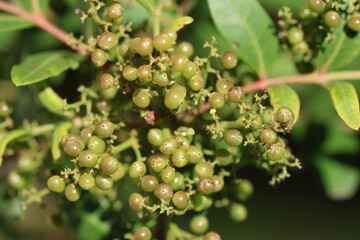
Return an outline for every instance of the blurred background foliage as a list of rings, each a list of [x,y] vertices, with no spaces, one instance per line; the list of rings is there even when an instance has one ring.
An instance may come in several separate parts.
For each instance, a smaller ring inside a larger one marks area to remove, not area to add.
[[[293,177],[273,188],[267,184],[268,176],[254,168],[244,168],[240,175],[254,182],[255,194],[248,203],[249,217],[244,223],[236,224],[230,220],[226,211],[213,209],[210,213],[211,228],[220,233],[224,239],[257,239],[300,239],[359,239],[360,233],[360,198],[359,189],[360,177],[359,162],[360,138],[358,132],[353,131],[344,124],[335,111],[328,92],[319,86],[309,85],[296,85],[295,88],[301,98],[301,111],[300,118],[288,140],[293,151],[303,164],[303,170],[292,173]],[[34,87],[25,87],[15,88],[9,80],[11,66],[18,63],[28,54],[58,48],[67,48],[51,36],[37,29],[29,29],[21,32],[0,33],[0,98],[13,103],[15,111],[14,117],[19,124],[24,118],[32,119],[42,117],[40,105],[33,95]],[[19,201],[12,199],[0,199],[0,239],[7,239],[12,235],[16,239],[76,239],[74,230],[67,226],[56,228],[47,225],[48,214],[57,202],[49,196],[44,205],[33,204],[25,216]],[[191,1],[188,14],[195,19],[194,23],[179,32],[179,39],[190,41],[194,46],[197,55],[204,56],[208,53],[202,46],[205,41],[209,41],[214,35],[217,39],[220,52],[230,49],[228,43],[218,32],[213,23],[205,0]],[[83,7],[81,1],[67,0],[52,0],[47,16],[65,30],[77,36],[85,32],[89,35],[95,30],[88,20],[83,25],[72,9]],[[77,72],[71,71],[49,80],[61,96],[72,100],[76,95],[76,88],[81,84],[87,84],[95,78],[96,70],[89,71],[89,64],[84,62]],[[123,0],[125,8],[125,18],[133,23],[134,29],[141,28],[148,17],[147,11],[132,0]],[[259,0],[275,21],[277,10],[283,6],[289,6],[296,14],[307,0]],[[288,54],[284,50],[275,62],[271,76],[279,76],[294,75],[298,73],[296,67]],[[87,222],[78,230],[83,239],[92,234],[93,227],[108,228],[91,216],[82,216]],[[0,169],[0,183],[4,182],[5,174],[11,167],[11,163]],[[360,56],[344,69],[358,69],[360,65]],[[360,94],[360,82],[352,82]],[[8,217],[17,218],[25,217],[24,221],[9,220]],[[240,73],[249,69],[238,69]],[[0,184],[0,194],[2,189]]]

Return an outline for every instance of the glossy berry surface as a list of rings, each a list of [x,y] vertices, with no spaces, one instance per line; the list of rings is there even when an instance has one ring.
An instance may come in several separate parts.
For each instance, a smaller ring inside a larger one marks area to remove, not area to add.
[[[230,130],[226,130],[224,134],[224,140],[228,145],[233,146],[238,146],[242,143],[243,139],[241,132],[235,129],[228,129]]]
[[[131,209],[135,211],[140,211],[142,207],[143,197],[141,194],[137,193],[132,193],[129,197],[128,202]]]
[[[140,178],[140,177],[145,175],[146,171],[146,165],[141,161],[136,161],[132,163],[129,170],[129,174],[131,178]]]
[[[288,33],[288,37],[287,38],[290,44],[296,44],[302,41],[303,41],[304,35],[303,30],[297,27],[294,27],[290,28],[290,29]]]
[[[164,183],[160,183],[162,184],[157,185],[154,191],[155,196],[159,199],[161,199],[167,201],[171,200],[171,199],[173,196],[173,190],[170,185]]]
[[[106,15],[109,19],[116,19],[121,17],[123,12],[123,8],[121,4],[117,3],[114,3],[109,6],[107,10]]]
[[[179,192],[175,192],[172,198],[172,202],[176,208],[182,210],[182,209],[186,209],[189,206],[190,200],[186,192],[182,191],[177,191]]]
[[[172,67],[175,71],[177,71],[181,72],[185,67],[188,61],[188,57],[183,54],[176,54],[172,57],[171,61]]]
[[[96,133],[98,137],[104,138],[108,138],[112,135],[114,131],[114,127],[113,123],[107,120],[103,120],[99,122],[95,125],[95,133]]]
[[[327,12],[324,15],[324,20],[326,25],[330,27],[339,27],[341,24],[341,17],[339,13],[335,11],[332,10]]]
[[[292,124],[294,122],[295,118],[294,113],[289,108],[285,107],[282,107],[277,110],[277,120],[281,123],[288,123]]]
[[[132,100],[133,102],[137,107],[141,108],[145,108],[149,106],[151,101],[150,96],[147,90],[145,89],[138,89],[133,93]]]
[[[158,184],[158,180],[155,176],[149,175],[145,175],[141,180],[141,188],[146,192],[153,192]]]
[[[85,190],[88,190],[94,187],[95,183],[95,178],[91,175],[87,173],[83,173],[85,174],[82,174],[79,178],[78,182],[80,187]]]
[[[229,101],[236,103],[240,103],[243,99],[245,95],[245,93],[242,87],[237,86],[233,86],[235,87],[230,88],[228,92],[228,97]]]
[[[325,6],[325,2],[322,0],[308,0],[308,4],[310,9],[315,12],[319,13],[322,12]]]
[[[90,150],[85,150],[80,153],[78,157],[78,165],[81,167],[85,167],[89,168],[94,167],[97,162],[98,156],[97,154]]]
[[[190,61],[189,62],[188,61],[184,67],[181,72],[184,77],[188,79],[193,77],[195,74],[197,70],[197,66],[194,62]]]
[[[139,67],[137,71],[137,76],[141,83],[147,83],[151,82],[151,66],[147,65],[143,65]]]
[[[225,96],[222,94],[218,92],[214,92],[210,95],[209,100],[209,102],[212,108],[214,109],[218,109],[224,106],[225,102]]]
[[[226,69],[230,69],[234,68],[237,64],[238,60],[237,61],[237,57],[234,52],[230,51],[225,51],[221,56],[221,63]]]
[[[152,39],[148,38],[143,38],[137,43],[136,48],[136,52],[141,55],[144,56],[151,54],[153,50],[153,43]]]
[[[191,43],[187,42],[181,42],[180,45],[179,43],[175,49],[175,52],[178,53],[183,54],[189,58],[190,57],[194,54],[194,49]]]
[[[275,143],[277,139],[277,135],[276,132],[270,129],[265,129],[261,131],[260,136],[260,141],[264,143],[265,144],[271,144]]]
[[[109,32],[105,32],[101,34],[98,39],[98,44],[100,48],[104,50],[108,50],[114,48],[118,43],[118,39],[114,33]]]
[[[65,187],[65,183],[63,179],[59,176],[57,175],[53,175],[55,176],[52,176],[48,179],[47,184],[48,187],[51,191],[59,193],[63,191],[64,191]]]
[[[159,51],[166,51],[171,48],[171,47],[173,43],[172,39],[169,35],[165,34],[161,34],[153,39],[153,44],[155,49]]]
[[[104,152],[106,147],[104,140],[96,136],[92,136],[89,140],[87,144],[87,148],[92,151],[96,154],[100,154]]]
[[[203,240],[221,240],[221,238],[219,234],[215,232],[209,232],[205,234],[203,238]]]
[[[162,34],[164,34],[168,35],[171,39],[172,42],[175,42],[177,39],[177,32],[174,30],[170,28],[166,28],[168,29],[164,29],[162,32]]]
[[[81,190],[76,186],[74,185],[76,184],[70,184],[66,186],[65,191],[65,196],[69,201],[74,202],[78,200],[79,200],[79,199],[81,195]]]
[[[147,135],[147,139],[150,144],[157,147],[160,146],[160,145],[164,139],[164,134],[162,130],[157,128],[153,128],[149,130]]]
[[[137,79],[137,70],[136,68],[129,65],[126,65],[123,69],[123,70],[122,74],[125,79],[129,81],[133,81]]]
[[[95,183],[98,188],[102,190],[107,190],[111,189],[113,185],[113,181],[111,177],[108,175],[103,173],[99,173],[95,178]]]
[[[212,177],[214,173],[214,169],[212,165],[208,162],[199,162],[201,163],[197,163],[194,168],[195,173],[200,177]]]
[[[352,16],[348,19],[347,26],[352,30],[356,32],[360,32],[360,15],[354,15]]]
[[[139,229],[135,231],[134,235],[134,239],[137,240],[150,240],[152,236],[152,234],[149,228],[145,227],[143,227],[139,228]]]
[[[207,218],[205,216],[197,215],[199,216],[194,216],[190,221],[190,226],[189,226],[191,231],[196,234],[202,234],[206,232],[209,226],[209,222]]]
[[[211,178],[206,178],[208,177],[200,179],[200,180],[197,184],[197,191],[202,194],[207,195],[213,193],[215,189],[215,183],[213,179]]]
[[[248,212],[247,214],[247,209],[243,204],[239,204],[235,203],[230,206],[230,216],[232,219],[233,220],[237,222],[241,222],[245,220],[247,218]]]
[[[91,60],[96,67],[102,67],[107,61],[107,56],[105,52],[103,50],[99,49],[95,49],[92,53],[91,56]]]
[[[119,162],[118,161],[115,157],[107,155],[102,158],[100,165],[101,170],[103,173],[110,174],[114,173],[118,170],[119,166]]]

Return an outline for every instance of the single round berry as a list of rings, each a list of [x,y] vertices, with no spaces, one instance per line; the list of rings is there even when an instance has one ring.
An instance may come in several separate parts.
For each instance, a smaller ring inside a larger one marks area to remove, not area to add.
[[[98,43],[99,47],[103,49],[104,50],[108,50],[114,48],[118,43],[118,39],[114,33],[109,32],[105,32],[101,34],[98,39]]]
[[[118,162],[118,168],[115,172],[110,175],[110,177],[114,180],[112,181],[117,181],[121,179],[125,176],[126,172],[126,169],[124,165],[120,162]]]
[[[172,38],[167,34],[160,34],[160,35],[154,38],[153,43],[155,49],[159,51],[165,51],[171,48],[171,47],[173,43]]]
[[[115,157],[107,155],[108,156],[104,156],[101,161],[100,166],[102,172],[107,174],[111,174],[117,171],[119,167],[119,163],[117,159]]]
[[[308,0],[308,4],[310,9],[315,12],[319,13],[322,12],[325,6],[325,4],[323,0]]]
[[[205,233],[208,229],[209,225],[209,221],[208,220],[205,216],[199,215],[195,216],[190,220],[190,230],[194,233],[199,235]]]
[[[5,117],[9,116],[12,112],[12,108],[4,101],[0,101],[0,117]]]
[[[63,149],[65,153],[69,156],[74,157],[78,156],[79,154],[83,149],[80,143],[76,141],[72,142],[65,142],[63,145]]]
[[[103,89],[107,89],[114,85],[115,84],[115,80],[113,76],[111,74],[105,73],[101,75],[99,79],[100,85],[101,88]]]
[[[135,54],[137,54],[137,47],[139,43],[141,40],[141,38],[135,38],[131,39],[129,46],[129,51]]]
[[[247,217],[247,211],[246,207],[242,204],[234,203],[235,204],[231,204],[229,211],[230,211],[230,216],[232,219],[233,220],[237,222],[240,222],[244,221]]]
[[[187,154],[184,150],[180,149],[178,149],[172,154],[171,159],[171,160],[174,166],[180,168],[185,167],[188,162]]]
[[[214,192],[215,188],[215,183],[213,179],[212,178],[204,177],[206,178],[201,178],[199,182],[197,184],[197,191],[202,194],[207,195],[208,195]]]
[[[132,193],[129,197],[128,201],[130,208],[134,211],[140,211],[142,209],[142,205],[143,199],[144,199],[142,195],[138,193]]]
[[[63,191],[64,191],[65,187],[65,183],[63,179],[59,176],[57,175],[53,175],[48,179],[47,184],[48,187],[51,191],[59,193]]]
[[[221,166],[227,166],[233,163],[234,161],[232,154],[226,149],[224,148],[219,148],[221,149],[217,149],[215,153],[215,159],[219,164]]]
[[[14,188],[19,190],[24,188],[26,183],[24,177],[17,172],[16,170],[11,170],[8,175],[7,180],[10,186]],[[56,189],[56,187],[53,188]]]
[[[196,164],[200,162],[203,158],[204,157],[203,152],[201,149],[196,146],[192,145],[192,147],[191,145],[187,151],[187,156],[189,163]]]
[[[313,17],[313,13],[309,7],[308,4],[305,4],[304,6],[300,8],[299,13],[299,17],[304,20],[308,20],[308,21],[312,19]]]
[[[254,189],[253,185],[249,180],[245,179],[241,179],[240,181],[236,183],[233,189],[234,189],[235,196],[238,200],[242,201],[246,201],[253,195]]]
[[[149,65],[142,65],[138,68],[137,73],[137,77],[139,78],[140,82],[144,84],[147,83],[151,82],[152,78],[151,80],[151,66]]]
[[[152,170],[157,173],[161,172],[168,164],[168,156],[164,154],[155,154],[149,158],[149,164]]]
[[[109,6],[107,10],[106,15],[109,19],[117,19],[121,17],[122,17],[123,9],[122,5],[118,3],[114,3]]]
[[[113,181],[111,177],[109,175],[102,173],[101,173],[97,175],[95,179],[95,183],[98,188],[105,191],[111,189],[113,185]]]
[[[296,44],[292,47],[293,54],[294,53],[298,55],[302,55],[308,52],[309,48],[308,44],[304,41],[301,42]]]
[[[204,88],[204,82],[203,77],[198,75],[194,75],[192,78],[188,79],[188,84],[191,89],[191,90],[195,91],[199,91],[200,89]]]
[[[188,57],[183,54],[176,54],[172,57],[171,61],[172,67],[175,71],[181,72],[185,67],[188,61],[189,61]]]
[[[98,156],[97,154],[90,150],[85,150],[80,153],[78,157],[78,162],[79,167],[84,167],[91,168],[95,166],[97,162]]]
[[[214,192],[218,192],[222,190],[224,186],[225,183],[223,177],[219,175],[215,175],[217,176],[213,176],[212,178],[214,182],[215,185]]]
[[[175,175],[175,179],[174,177],[173,183],[172,181],[169,185],[173,188],[172,189],[176,191],[182,189],[182,188],[184,184],[184,177],[180,172],[176,172]]]
[[[183,86],[179,84],[180,86],[176,88],[172,88],[166,92],[164,100],[164,103],[167,108],[171,110],[176,109],[182,104],[186,95],[186,88]]]
[[[139,228],[139,229],[135,231],[134,236],[134,240],[150,240],[152,236],[152,234],[149,228],[145,227],[143,227]]]
[[[112,107],[106,100],[98,100],[96,103],[96,107],[98,111],[102,113],[106,113],[110,112],[110,111]],[[89,139],[91,137],[90,135]]]
[[[270,124],[273,120],[273,115],[274,115],[272,110],[268,109],[264,111],[261,115],[262,123],[266,124]]]
[[[229,80],[225,79],[219,79],[218,81],[217,79],[216,86],[216,91],[222,94],[227,94],[232,87],[233,87],[233,83]]]
[[[245,93],[243,88],[238,86],[233,86],[235,87],[230,88],[228,93],[228,97],[229,101],[236,103],[240,103],[243,100]]]
[[[136,48],[136,52],[142,56],[145,56],[151,54],[153,50],[153,43],[152,39],[148,38],[143,38],[138,42],[137,43]]]
[[[341,17],[339,13],[335,11],[331,10],[327,12],[326,12],[324,16],[324,20],[326,25],[330,27],[339,27],[341,24]]]
[[[226,130],[224,134],[224,140],[228,145],[233,146],[238,146],[242,143],[243,139],[241,132],[235,129],[228,129],[230,130]]]
[[[230,51],[225,51],[221,56],[221,64],[222,64],[224,68],[228,69],[232,69],[232,68],[236,67],[237,63],[238,62],[237,57],[234,52]]]
[[[95,179],[91,174],[85,173],[80,176],[78,181],[79,185],[82,189],[87,190],[92,189],[95,184]]]
[[[177,143],[175,139],[171,138],[164,140],[160,145],[159,150],[164,154],[169,155],[173,154],[177,147]]]
[[[192,78],[195,74],[197,70],[197,66],[194,62],[190,61],[188,61],[185,65],[181,72],[184,77],[188,79]]]
[[[92,128],[88,127],[84,128],[83,128],[80,133],[80,137],[85,144],[86,144],[93,135],[94,131]]]
[[[178,53],[183,54],[189,58],[193,55],[194,51],[194,49],[191,43],[187,42],[180,42],[182,43],[178,44],[175,50],[175,53]]]
[[[186,150],[185,151],[189,149],[190,147],[190,142],[188,138],[184,136],[176,136],[175,139],[177,143],[177,148],[182,150]]]
[[[136,80],[137,76],[137,68],[133,67],[129,65],[126,65],[123,69],[122,74],[125,79],[129,81],[133,81]]]
[[[17,166],[19,171],[22,172],[31,172],[35,170],[38,166],[37,161],[32,155],[31,152],[22,152],[19,158]]]
[[[69,201],[73,202],[77,201],[80,197],[81,196],[81,192],[80,188],[76,187],[75,184],[70,184],[66,186],[65,191],[65,196]]]
[[[260,136],[260,141],[265,144],[271,144],[275,143],[277,139],[277,135],[276,132],[270,129],[265,129],[261,131]]]
[[[218,109],[224,106],[225,102],[225,98],[224,95],[218,92],[214,92],[210,95],[209,100],[209,102],[211,106],[211,108],[216,109]]]
[[[96,67],[102,67],[107,61],[107,56],[105,52],[103,50],[99,49],[95,49],[91,54],[91,60]]]
[[[163,72],[159,70],[156,70],[154,73],[153,80],[154,84],[155,84],[161,87],[167,87],[170,82],[169,78],[166,72]]]
[[[293,112],[289,108],[285,107],[280,107],[277,111],[277,120],[281,123],[287,123],[292,124],[294,121],[295,117]]]
[[[293,45],[303,41],[304,35],[304,34],[303,30],[297,27],[293,27],[288,31],[288,35],[287,38],[289,42],[289,43]]]
[[[136,89],[132,96],[132,100],[135,105],[140,108],[145,108],[149,106],[151,101],[150,97],[150,93],[149,95],[148,90],[139,88],[140,89]]]
[[[360,15],[354,15],[352,16],[348,19],[347,26],[352,30],[356,32],[360,32]]]
[[[181,210],[185,209],[189,206],[190,200],[186,192],[182,191],[178,191],[176,192],[175,192],[172,198],[172,202],[176,208]]]
[[[132,163],[129,170],[129,174],[131,178],[139,178],[145,175],[147,168],[146,170],[146,166],[144,162],[138,160]]]
[[[171,199],[173,195],[173,190],[170,185],[163,183],[162,184],[158,184],[155,188],[154,193],[157,198],[160,199],[167,201],[171,200]]]
[[[96,133],[98,137],[104,138],[108,138],[112,135],[114,131],[114,127],[113,123],[107,120],[103,120],[99,122],[95,125],[95,133]]]
[[[166,28],[168,29],[164,29],[162,32],[162,34],[164,34],[168,35],[171,39],[172,42],[175,42],[177,39],[177,32],[174,30],[170,28]]]
[[[285,148],[281,147],[282,146],[271,145],[267,153],[267,158],[271,161],[277,161],[281,159],[282,159],[285,154],[286,151]]]
[[[195,172],[200,178],[211,177],[213,176],[214,170],[213,166],[208,162],[199,162],[201,163],[197,163],[194,167],[194,170]]]
[[[146,192],[153,192],[158,184],[158,180],[155,176],[149,175],[145,175],[141,180],[141,188]]]
[[[164,138],[164,134],[162,130],[157,128],[153,128],[149,130],[147,136],[148,142],[152,145],[158,147],[163,142]]]
[[[215,232],[209,232],[205,234],[203,238],[203,240],[221,240],[221,238],[219,234]]]
[[[160,174],[161,176],[162,181],[165,183],[169,183],[173,182],[173,181],[175,178],[175,169],[172,167],[168,166],[166,167],[162,170]]]
[[[100,154],[104,152],[106,147],[104,140],[96,136],[92,136],[89,140],[87,144],[87,148],[92,151],[96,154]]]

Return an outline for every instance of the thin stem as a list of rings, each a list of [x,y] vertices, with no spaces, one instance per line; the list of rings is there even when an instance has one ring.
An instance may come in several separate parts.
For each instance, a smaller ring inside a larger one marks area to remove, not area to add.
[[[29,13],[6,2],[0,2],[0,10],[4,11],[21,18],[26,19],[33,22],[36,26],[47,32],[59,40],[72,48],[78,52],[83,55],[87,55],[87,50],[82,46],[73,46],[73,41],[69,34],[56,26],[53,24],[47,19],[44,16],[37,13]]]
[[[131,137],[124,142],[116,146],[111,149],[111,154],[116,154],[121,152],[126,149],[134,146],[137,142],[138,141],[137,138],[133,137]]]
[[[156,8],[152,10],[153,20],[153,37],[155,37],[159,35],[160,33],[160,22],[161,12],[163,4],[163,0],[161,0],[157,8]]]

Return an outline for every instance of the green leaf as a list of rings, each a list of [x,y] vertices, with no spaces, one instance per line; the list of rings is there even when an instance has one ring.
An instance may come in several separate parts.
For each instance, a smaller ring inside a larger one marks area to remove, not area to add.
[[[53,51],[49,52],[45,52],[29,56],[20,64],[14,66],[11,70],[11,76],[12,80],[16,86],[21,86],[30,84],[35,83],[60,74],[61,73],[70,68],[75,69],[79,67],[79,64],[82,59],[82,57],[78,54],[66,51]]]
[[[16,4],[17,5],[21,8],[27,11],[32,12],[33,10],[32,5],[32,1],[34,0],[15,0]],[[44,12],[47,8],[49,5],[50,0],[35,0],[38,4],[41,11]]]
[[[324,186],[326,195],[333,200],[345,200],[350,198],[354,196],[359,188],[360,180],[360,172],[358,168],[342,163],[332,158],[325,156],[319,155],[315,161],[315,165],[319,171],[320,177]]]
[[[182,16],[184,17],[180,17],[174,20],[173,22],[170,26],[170,28],[176,31],[178,31],[184,27],[186,25],[190,24],[195,20],[191,17],[187,16]]]
[[[141,5],[149,11],[151,12],[154,8],[154,1],[152,0],[137,0],[137,2],[141,4]]]
[[[100,218],[100,214],[96,212],[89,213],[85,212],[83,212],[80,217],[81,218],[81,222],[79,228],[78,227],[78,232],[80,239],[89,240],[97,240],[104,239],[104,238],[109,232],[111,228],[110,224],[107,222],[102,221]]]
[[[255,0],[208,0],[208,2],[211,14],[216,26],[223,35],[235,46],[234,50],[240,58],[241,58],[256,71],[259,75],[265,75],[270,72],[271,66],[276,58],[278,51],[278,41],[276,36],[272,21],[260,4]]]
[[[32,27],[34,26],[34,23],[28,20],[23,19],[16,16],[11,15],[2,13],[0,13],[0,32],[6,31],[19,30],[20,30]]]
[[[358,130],[360,126],[360,117],[359,102],[357,94],[355,89],[353,85],[349,83],[343,82],[329,84],[325,86],[329,91],[336,110],[338,114],[344,121],[349,127],[355,130]]]
[[[321,151],[329,155],[340,154],[355,154],[359,152],[360,148],[360,143],[355,135],[348,131],[345,131],[344,128],[338,127],[339,123],[337,126],[331,126],[327,128],[326,137],[322,143],[321,144]],[[339,122],[341,120],[337,118]]]
[[[315,60],[316,69],[320,70],[321,69],[326,69],[330,71],[338,69],[352,62],[360,53],[360,34],[353,36],[348,36],[342,27],[338,27],[335,33],[337,37],[332,41],[328,43],[324,46],[324,51],[319,52]]]
[[[274,85],[276,86],[272,86],[268,87],[268,91],[270,98],[270,102],[272,106],[273,106],[275,110],[279,109],[281,107],[286,107],[290,108],[293,112],[295,116],[295,122],[296,122],[299,116],[300,106],[300,100],[298,94],[290,87],[286,85]]]
[[[124,0],[123,7],[124,5],[124,18],[126,22],[131,22],[132,24],[132,28],[135,29],[139,28],[150,16],[149,12],[136,1],[128,0]]]

